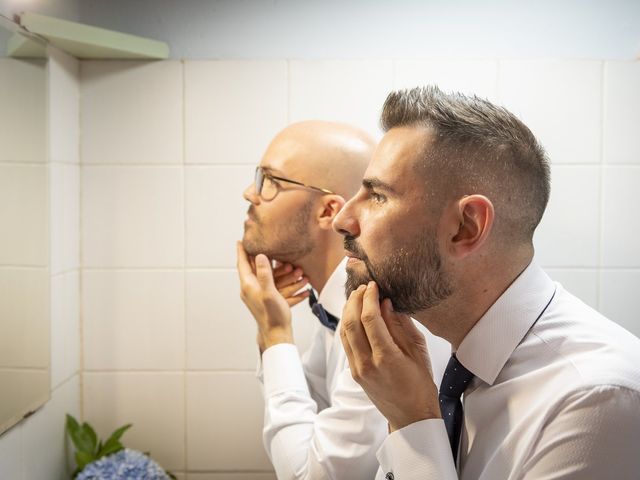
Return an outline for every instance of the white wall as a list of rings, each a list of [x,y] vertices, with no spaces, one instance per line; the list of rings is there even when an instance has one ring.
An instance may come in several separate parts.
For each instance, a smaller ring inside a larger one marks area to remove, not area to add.
[[[51,400],[38,411],[0,437],[0,479],[36,480],[69,479],[64,437],[64,424],[66,412],[80,418],[80,329],[79,306],[80,287],[79,250],[79,187],[80,169],[78,152],[79,128],[78,61],[54,49],[50,49],[50,57],[47,65],[48,81],[48,140],[46,149],[49,192],[49,249],[50,314]]]
[[[202,59],[209,58],[279,59],[284,58],[362,58],[460,57],[469,58],[554,58],[631,59],[640,54],[640,3],[636,0],[490,0],[486,1],[460,0],[453,2],[438,0],[184,0],[92,0],[80,2],[80,21],[112,29],[163,40],[170,44],[172,58]]]

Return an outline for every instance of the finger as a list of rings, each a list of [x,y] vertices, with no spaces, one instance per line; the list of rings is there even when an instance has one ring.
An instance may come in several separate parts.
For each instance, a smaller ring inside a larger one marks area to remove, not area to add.
[[[361,321],[362,307],[362,301],[366,286],[362,285],[352,292],[344,307],[341,321],[343,333],[347,338],[352,351],[355,364],[352,364],[352,369],[358,371],[357,366],[364,364],[369,363],[371,358],[371,348],[363,326]]]
[[[290,307],[292,307],[296,305],[304,300],[309,297],[310,293],[309,289],[304,291],[299,294],[294,296],[286,297],[285,298]]]
[[[373,353],[387,351],[396,346],[385,322],[381,314],[379,300],[379,294],[377,284],[371,280],[367,286],[363,296],[362,311],[361,317],[363,326]]]
[[[305,276],[301,280],[291,285],[281,288],[276,284],[276,286],[283,297],[288,298],[293,296],[301,289],[308,284],[309,280]],[[307,298],[310,292],[307,290],[305,290]],[[300,292],[303,293],[305,292]]]
[[[298,268],[292,272],[288,274],[284,275],[279,278],[274,277],[277,288],[279,289],[295,283],[299,281],[303,275],[303,271]]]
[[[293,270],[293,266],[289,263],[285,263],[277,267],[273,270],[273,275],[276,279],[291,272]]]
[[[267,290],[275,288],[270,261],[266,255],[262,254],[258,254],[255,258],[256,272],[256,276],[262,290]]]
[[[347,335],[345,329],[341,327],[340,331],[340,335],[343,347],[351,370],[355,371],[356,367],[354,361],[355,363],[355,358]]]
[[[241,280],[248,278],[253,276],[253,270],[250,263],[249,258],[241,242],[237,242],[237,269]]]
[[[381,313],[390,334],[394,341],[404,352],[408,352],[412,350],[416,343],[424,341],[424,336],[415,325],[412,319],[408,315],[399,313],[394,311],[391,300],[387,298],[381,304]]]

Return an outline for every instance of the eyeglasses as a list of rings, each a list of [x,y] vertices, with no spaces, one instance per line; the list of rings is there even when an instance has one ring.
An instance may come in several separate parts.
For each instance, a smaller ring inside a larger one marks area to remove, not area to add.
[[[309,185],[293,180],[269,174],[261,166],[257,166],[255,172],[254,182],[256,194],[265,200],[272,200],[279,193],[280,189],[279,181],[293,184],[320,192],[324,194],[332,194],[336,193],[330,190]]]

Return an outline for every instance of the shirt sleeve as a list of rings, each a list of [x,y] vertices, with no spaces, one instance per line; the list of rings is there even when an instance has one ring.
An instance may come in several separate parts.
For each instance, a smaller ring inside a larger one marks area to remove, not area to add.
[[[335,385],[330,394],[331,406],[319,412],[317,405],[311,396],[300,358],[293,344],[278,344],[266,350],[262,356],[265,403],[265,420],[263,434],[264,443],[279,480],[328,479],[372,480],[378,467],[374,452],[386,435],[386,421],[373,405],[359,385],[352,379],[346,360],[339,363],[340,370]]]
[[[400,480],[451,480],[458,479],[443,419],[430,419],[416,422],[390,434],[379,449],[377,455],[384,478],[394,478]]]
[[[555,413],[547,423],[539,438],[523,466],[521,476],[513,477],[525,480],[541,479],[550,480],[558,479],[613,478],[620,480],[639,479],[640,465],[640,457],[638,447],[640,443],[640,392],[619,386],[599,386],[583,391],[574,392],[561,402]]]

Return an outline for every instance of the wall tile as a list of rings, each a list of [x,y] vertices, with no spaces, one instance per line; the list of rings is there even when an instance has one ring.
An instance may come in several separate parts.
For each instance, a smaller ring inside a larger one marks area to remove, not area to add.
[[[238,275],[235,271],[197,271],[187,273],[187,368],[191,369],[254,370],[257,364],[258,354],[256,343],[256,322],[240,299]]]
[[[496,60],[449,60],[429,59],[401,60],[396,61],[394,89],[401,89],[434,84],[446,92],[454,91],[469,94],[474,94],[493,101],[497,101],[497,83],[498,65]]]
[[[49,281],[47,268],[13,268],[1,267],[0,272],[0,319],[1,323],[0,348],[0,366],[5,367],[14,367],[40,369],[48,369],[50,360],[49,349]]]
[[[47,81],[45,60],[35,59],[23,60],[25,59],[0,58],[0,109],[4,119],[10,119],[10,129],[4,123],[0,131],[0,162],[16,162],[45,163],[47,159]]]
[[[0,436],[0,478],[4,479],[21,480],[27,480],[24,476],[24,461],[23,434],[22,425],[17,425]]]
[[[603,213],[602,236],[602,264],[606,267],[640,267],[640,251],[633,240],[640,235],[640,217],[636,215],[633,208],[637,200],[637,189],[640,184],[640,168],[634,167],[604,167],[603,174]]]
[[[640,113],[640,62],[636,61],[630,62],[605,62],[604,101],[604,115],[603,162],[609,163],[640,164]]]
[[[384,101],[393,87],[393,64],[391,60],[362,60],[306,61],[290,61],[290,122],[313,119],[341,121],[361,127],[377,138],[381,137],[379,118]]]
[[[80,418],[79,391],[79,376],[74,376],[52,392],[52,399],[24,423],[24,462],[25,478],[29,480],[65,480],[70,478],[70,472],[67,454],[65,450],[65,434],[64,430],[65,416],[68,412],[76,418]]]
[[[47,165],[13,165],[5,164],[0,166],[0,224],[3,228],[0,232],[0,265],[13,265],[48,266],[48,190]]]
[[[602,62],[592,61],[538,60],[510,60],[499,62],[499,92],[501,103],[517,115],[533,132],[546,148],[552,163],[599,163],[601,151],[602,113],[601,109],[602,81]]]
[[[79,268],[80,262],[80,248],[79,243],[80,221],[80,169],[78,165],[59,164],[51,163],[50,168],[50,206],[51,244],[50,248],[51,264],[51,274],[55,274]]]
[[[263,402],[259,388],[259,384],[253,372],[244,373],[187,373],[187,442],[188,446],[187,463],[189,470],[229,470],[262,471],[271,470],[271,466],[262,445]]]
[[[83,276],[83,289],[82,294],[84,333],[84,368],[88,370],[119,369],[172,370],[183,369],[185,364],[184,321],[184,274],[180,271],[84,271]]]
[[[49,107],[48,116],[50,162],[56,162],[79,163],[80,133],[79,129],[80,115],[80,84],[79,79],[80,71],[79,60],[52,46],[48,46],[49,61],[47,63],[48,69]]]
[[[545,270],[550,277],[555,281],[559,282],[566,290],[586,303],[596,310],[598,307],[598,269],[579,270],[559,269],[550,268]]]
[[[640,304],[637,299],[640,288],[640,270],[605,270],[601,270],[601,295],[600,300],[601,312],[607,317],[621,325],[635,335],[640,337]]]
[[[183,167],[84,167],[82,174],[82,222],[83,266],[88,267],[155,267],[182,266],[184,262],[184,218]]]
[[[187,61],[185,65],[185,150],[187,163],[222,163],[257,164],[274,135],[287,124],[287,63],[283,61]]]
[[[552,166],[552,174],[551,197],[543,218],[534,236],[534,243],[538,260],[544,267],[581,267],[598,265],[600,194],[600,169],[595,166]]]
[[[184,373],[93,373],[89,372],[84,375],[83,388],[84,416],[96,429],[99,436],[107,436],[115,429],[127,423],[132,423],[133,427],[125,433],[122,441],[131,448],[147,452],[166,469],[183,471],[185,466],[184,377]],[[211,417],[211,409],[207,414]]]
[[[274,472],[243,472],[237,473],[226,472],[222,473],[189,473],[189,480],[278,480]]]
[[[53,389],[71,376],[78,372],[80,367],[80,353],[79,276],[79,272],[75,271],[51,277],[51,384]]]
[[[183,164],[183,72],[182,63],[178,61],[148,62],[130,61],[82,61],[81,66],[81,127],[82,131],[81,156],[83,164],[127,163],[144,164]]]
[[[241,240],[243,233],[243,224],[249,204],[242,198],[242,192],[253,180],[255,166],[243,166],[229,167],[186,167],[186,223],[187,265],[194,267],[236,267],[236,241]]]

